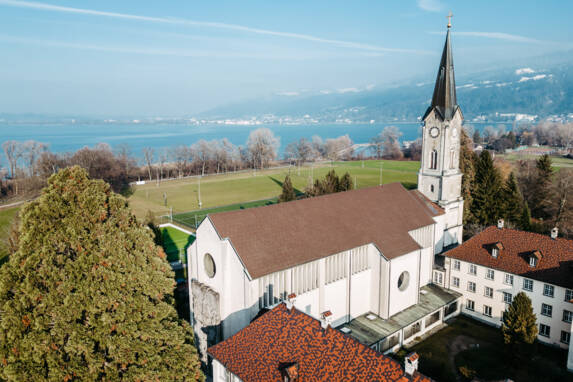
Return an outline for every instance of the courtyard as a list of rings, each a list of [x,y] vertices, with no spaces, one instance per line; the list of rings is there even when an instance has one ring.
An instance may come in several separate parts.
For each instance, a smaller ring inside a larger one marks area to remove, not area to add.
[[[475,380],[480,381],[500,381],[509,378],[515,381],[524,382],[573,381],[573,373],[568,372],[566,368],[567,351],[538,343],[535,344],[534,349],[527,361],[517,364],[505,361],[508,359],[501,335],[500,329],[479,322],[462,315],[448,321],[444,328],[426,339],[412,346],[405,347],[392,356],[403,363],[404,356],[412,351],[416,351],[420,356],[419,372],[431,376],[434,380],[442,382]]]

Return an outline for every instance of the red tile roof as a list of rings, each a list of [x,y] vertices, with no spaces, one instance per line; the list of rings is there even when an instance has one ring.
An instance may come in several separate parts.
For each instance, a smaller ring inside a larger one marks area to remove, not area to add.
[[[322,329],[319,321],[295,308],[288,310],[284,304],[280,304],[254,321],[233,336],[208,349],[209,354],[244,382],[254,381],[281,382],[281,370],[295,363],[298,367],[299,381],[404,381],[429,382],[432,380],[416,372],[413,376],[406,376],[404,370],[398,362],[375,351],[333,328]]]
[[[552,239],[549,235],[545,235],[505,228],[500,229],[495,226],[491,226],[459,246],[445,253],[445,256],[477,264],[560,286],[567,288],[573,288],[573,241],[561,238]],[[496,259],[489,252],[490,247],[499,242],[502,246]],[[536,267],[529,266],[529,256],[534,256],[539,258]],[[540,258],[535,252],[542,254]]]
[[[208,216],[221,238],[229,238],[238,255],[253,279],[275,272],[371,243],[375,244],[386,258],[392,258],[411,252],[420,248],[408,232],[434,223],[433,213],[439,213],[438,208],[430,209],[431,202],[424,201],[424,197],[408,191],[399,182],[386,185],[332,194],[268,206],[213,214]]]

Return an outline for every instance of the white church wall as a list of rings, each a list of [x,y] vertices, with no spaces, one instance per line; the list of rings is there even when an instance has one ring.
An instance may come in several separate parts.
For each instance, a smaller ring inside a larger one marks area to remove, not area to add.
[[[408,254],[392,259],[390,269],[389,298],[389,309],[388,314],[391,316],[417,303],[420,284],[419,283],[419,263],[420,251],[416,250]],[[407,286],[399,289],[398,285],[399,278],[402,273],[407,274]]]
[[[319,305],[319,289],[315,289],[296,296],[295,304],[294,304],[296,308],[310,315],[315,318],[320,318]]]
[[[347,283],[347,279],[346,278],[324,285],[324,311],[329,310],[333,313],[332,321],[334,327],[347,321],[348,314],[347,309],[347,301],[346,297]]]
[[[383,286],[381,282],[382,279],[381,274],[381,264],[383,260],[381,255],[377,248],[372,244],[368,245],[369,262],[371,271],[370,282],[369,291],[370,289],[370,311],[379,315],[380,315],[380,303],[381,289]]]
[[[351,275],[350,290],[350,313],[351,319],[359,316],[370,311],[371,310],[370,287],[371,270],[370,269]]]
[[[433,243],[435,239],[434,236],[434,225],[428,225],[430,226],[423,227],[416,230],[410,231],[410,234],[414,239],[422,248],[421,253],[420,276],[420,286],[424,286],[432,281],[432,273],[434,261],[434,250]]]

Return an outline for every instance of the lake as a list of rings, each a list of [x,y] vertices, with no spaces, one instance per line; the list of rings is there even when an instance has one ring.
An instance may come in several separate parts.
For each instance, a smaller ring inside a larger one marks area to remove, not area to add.
[[[245,145],[250,132],[260,127],[268,127],[280,140],[280,153],[291,142],[303,137],[310,139],[315,135],[319,136],[324,139],[337,137],[346,134],[356,143],[366,143],[386,126],[396,125],[402,133],[401,140],[414,140],[420,136],[421,128],[419,123],[383,123],[379,124],[356,124],[306,125],[273,125],[255,126],[233,125],[196,125],[174,124],[53,124],[29,125],[21,124],[16,125],[0,124],[0,143],[9,140],[25,141],[31,139],[48,144],[51,152],[73,152],[85,146],[92,147],[98,143],[105,142],[113,148],[121,144],[128,144],[134,157],[141,158],[143,147],[152,147],[157,152],[164,148],[172,148],[178,145],[190,145],[201,139],[209,140],[226,138],[235,145]]]

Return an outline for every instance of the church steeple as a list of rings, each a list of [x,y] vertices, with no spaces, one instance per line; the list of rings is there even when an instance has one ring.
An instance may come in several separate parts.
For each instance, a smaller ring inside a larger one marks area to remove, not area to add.
[[[450,39],[450,33],[451,23],[449,23],[444,47],[437,76],[431,105],[426,113],[426,117],[434,108],[444,120],[451,120],[458,106],[457,102],[455,80],[453,58]]]

